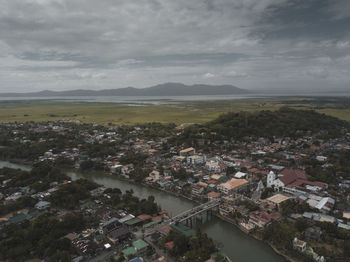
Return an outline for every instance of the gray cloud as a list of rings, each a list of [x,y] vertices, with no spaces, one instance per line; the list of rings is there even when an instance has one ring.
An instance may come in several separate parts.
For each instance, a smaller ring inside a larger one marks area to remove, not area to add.
[[[289,89],[297,82],[300,89],[317,87],[326,89],[332,86],[345,89],[349,85],[350,75],[347,69],[350,65],[348,54],[350,50],[350,29],[349,0],[191,0],[141,0],[137,1],[121,0],[117,1],[111,0],[0,0],[0,92],[15,91],[32,91],[46,89],[61,90],[75,88],[116,88],[128,86],[141,87],[171,81],[188,83],[233,84],[244,88],[257,89],[268,88]]]

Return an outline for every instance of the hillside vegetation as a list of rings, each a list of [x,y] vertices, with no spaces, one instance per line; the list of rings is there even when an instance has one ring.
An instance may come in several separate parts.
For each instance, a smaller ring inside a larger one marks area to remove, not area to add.
[[[222,139],[241,138],[247,136],[262,137],[283,136],[298,137],[307,134],[307,132],[316,133],[326,137],[336,137],[350,129],[350,123],[333,117],[310,110],[299,110],[283,107],[275,111],[266,111],[229,113],[223,114],[216,119],[204,125],[199,125],[193,126],[187,129],[184,134],[185,138],[197,138]]]

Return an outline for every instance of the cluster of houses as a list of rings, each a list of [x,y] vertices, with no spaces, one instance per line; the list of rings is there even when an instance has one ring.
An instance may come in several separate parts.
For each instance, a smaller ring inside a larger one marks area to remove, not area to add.
[[[62,184],[70,183],[72,181],[65,181],[61,184],[51,183],[51,188],[44,192],[31,194],[30,196],[39,201],[31,208],[25,208],[5,215],[0,218],[0,228],[6,225],[19,225],[28,221],[32,221],[38,216],[45,213],[49,213],[57,217],[60,221],[69,215],[82,215],[85,221],[99,221],[99,226],[92,228],[87,228],[80,232],[71,232],[63,237],[71,241],[72,245],[76,250],[77,255],[73,256],[73,261],[85,261],[94,258],[110,258],[110,261],[132,261],[130,262],[145,261],[164,262],[168,260],[162,255],[157,253],[154,246],[159,244],[161,238],[167,234],[171,228],[162,228],[158,230],[150,238],[146,238],[142,232],[157,225],[161,224],[163,220],[168,218],[166,211],[161,211],[157,214],[142,214],[137,217],[125,210],[115,210],[110,206],[102,204],[105,199],[109,199],[109,195],[105,193],[106,187],[99,187],[90,191],[91,199],[86,201],[82,201],[79,208],[74,210],[67,210],[51,206],[50,202],[46,201],[52,192],[56,191]]]
[[[307,242],[300,240],[299,239],[295,237],[293,240],[293,248],[298,251],[302,253],[304,253],[310,256],[314,261],[321,262],[325,262],[326,260],[323,256],[319,256],[311,247],[307,245]]]
[[[316,221],[324,221],[336,224],[346,230],[350,230],[350,218],[348,210],[335,210],[335,203],[345,200],[338,195],[331,195],[328,184],[316,181],[305,171],[305,160],[317,161],[325,170],[333,165],[327,157],[329,152],[340,150],[350,150],[349,135],[342,138],[323,140],[312,134],[294,139],[290,137],[260,138],[256,139],[248,137],[241,141],[207,141],[199,138],[192,147],[170,144],[171,138],[180,136],[184,129],[178,128],[166,136],[151,139],[144,134],[151,127],[132,127],[126,136],[118,132],[118,127],[99,128],[96,124],[95,129],[80,129],[77,135],[86,143],[112,144],[117,154],[92,159],[81,145],[58,152],[53,147],[39,157],[38,161],[54,160],[60,157],[72,160],[77,168],[84,161],[88,159],[101,162],[111,175],[132,179],[132,175],[135,169],[134,163],[120,163],[127,151],[146,156],[142,169],[146,173],[143,182],[150,186],[200,202],[222,199],[217,211],[220,215],[238,222],[239,226],[246,231],[262,230],[275,221],[281,219],[280,208],[283,202],[292,199],[301,203],[307,203],[314,211],[313,213],[293,214],[293,218],[300,216]],[[128,213],[125,217],[114,217],[104,222],[99,231],[99,235],[105,235],[108,242],[101,242],[106,250],[111,245],[131,236],[132,226],[152,227],[163,220],[158,214],[154,217],[133,217]],[[44,124],[33,124],[29,132],[43,133],[49,130],[62,135],[72,132],[72,123],[63,122]],[[337,189],[350,199],[350,182],[339,175],[336,185],[332,185],[333,190]],[[19,127],[13,129],[13,139],[25,143],[44,142],[40,137],[38,141],[31,141]],[[49,192],[35,193],[38,200],[38,212],[49,207],[49,203],[42,202],[46,194],[52,193],[58,185],[54,185]],[[137,242],[123,251],[124,256],[139,254],[144,245]],[[9,196],[0,195],[2,201],[15,201],[22,192],[14,192]],[[331,212],[343,212],[343,219],[332,219]],[[88,243],[76,241],[77,245],[83,249]],[[267,191],[269,196],[261,198]],[[173,246],[168,242],[168,249]]]

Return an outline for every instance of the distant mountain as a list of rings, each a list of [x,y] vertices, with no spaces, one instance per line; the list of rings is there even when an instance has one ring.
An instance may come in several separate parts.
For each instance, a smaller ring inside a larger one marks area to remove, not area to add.
[[[246,94],[250,93],[247,90],[241,89],[232,85],[206,85],[202,84],[190,85],[185,85],[181,83],[165,83],[158,85],[154,86],[140,89],[131,87],[116,89],[92,90],[83,90],[83,89],[67,91],[52,91],[46,90],[38,92],[24,93],[0,93],[0,96],[5,97],[53,97],[60,96],[64,97],[77,96],[176,96],[199,95],[225,95]]]

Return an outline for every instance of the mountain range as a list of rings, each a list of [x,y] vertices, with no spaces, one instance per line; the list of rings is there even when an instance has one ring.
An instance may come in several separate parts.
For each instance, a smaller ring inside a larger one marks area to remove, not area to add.
[[[81,89],[65,91],[54,91],[46,90],[37,92],[23,93],[0,93],[0,96],[5,97],[55,97],[60,96],[64,97],[73,96],[177,96],[200,95],[227,95],[246,94],[250,93],[245,89],[241,89],[232,85],[207,85],[203,84],[187,85],[180,83],[166,83],[140,89],[138,88],[130,87],[115,89],[91,90],[87,90]]]

